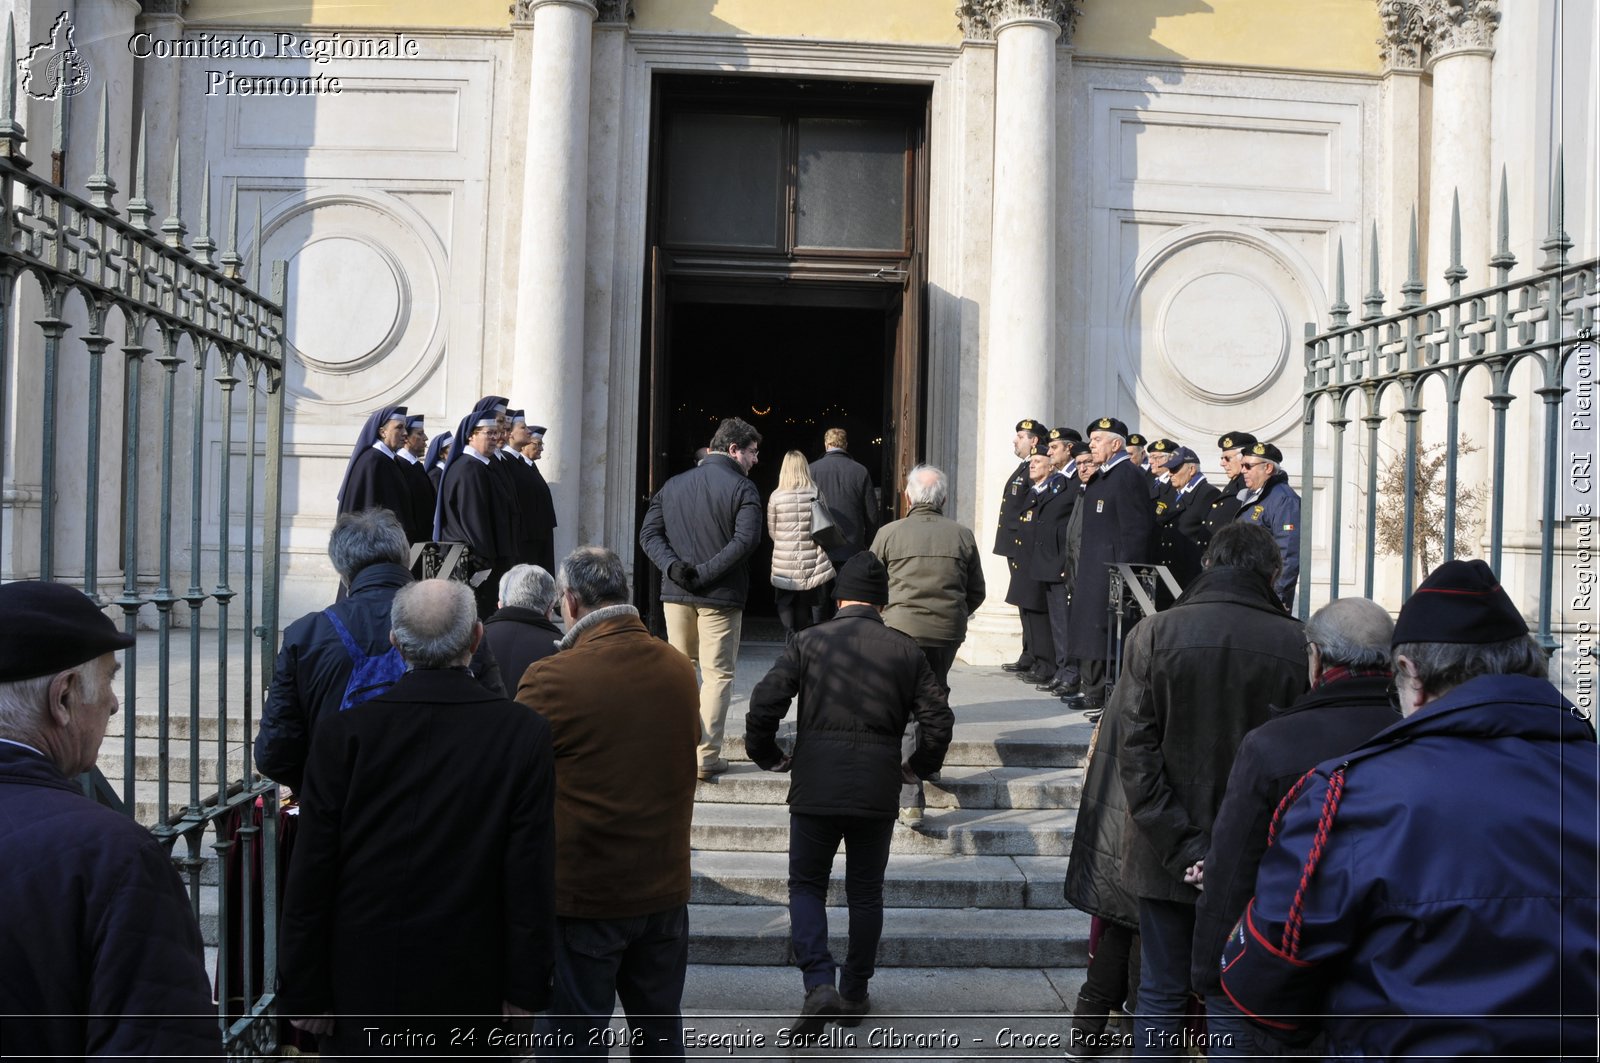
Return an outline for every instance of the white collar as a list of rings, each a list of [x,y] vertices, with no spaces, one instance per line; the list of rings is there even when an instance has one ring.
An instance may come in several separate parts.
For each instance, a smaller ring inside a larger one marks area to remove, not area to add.
[[[374,442],[373,447],[392,459],[396,456],[396,452],[387,447],[381,440]]]
[[[468,447],[465,452],[465,456],[473,458],[485,465],[490,464],[490,459],[486,456],[481,454],[474,449]]]
[[[48,760],[49,759],[42,751],[31,745],[13,739],[0,738],[0,743],[12,745],[28,750]]]
[[[403,449],[396,454],[401,459],[411,464],[417,464],[421,461],[407,449]]]
[[[1191,492],[1199,485],[1205,483],[1206,479],[1203,473],[1197,473],[1190,480],[1178,493],[1179,497]]]
[[[1102,463],[1098,471],[1101,475],[1108,470],[1124,461],[1130,460],[1126,452],[1119,449],[1109,461]]]

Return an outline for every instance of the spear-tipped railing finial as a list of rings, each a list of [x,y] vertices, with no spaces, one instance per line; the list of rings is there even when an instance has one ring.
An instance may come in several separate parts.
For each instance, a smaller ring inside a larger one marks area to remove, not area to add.
[[[1400,290],[1404,298],[1399,308],[1402,312],[1421,307],[1425,285],[1420,275],[1417,210],[1414,204],[1411,210],[1407,270],[1407,279],[1401,286]]]
[[[1335,267],[1335,300],[1330,309],[1332,322],[1335,327],[1342,327],[1348,323],[1350,308],[1346,301],[1345,280],[1345,257],[1342,234],[1338,240]]]
[[[139,127],[134,172],[133,194],[127,205],[128,217],[133,226],[145,232],[152,232],[151,221],[155,212],[147,196],[148,165],[147,158],[147,126],[146,117],[141,113]]]
[[[1382,317],[1385,297],[1380,287],[1378,230],[1375,220],[1371,226],[1369,245],[1369,290],[1363,301],[1363,320],[1370,320]]]
[[[207,266],[216,266],[213,253],[217,246],[216,241],[211,237],[210,226],[210,172],[208,163],[204,166],[200,205],[199,228],[198,234],[191,246],[196,258]]]
[[[187,228],[181,218],[181,199],[182,195],[181,174],[181,140],[174,139],[172,169],[169,190],[169,215],[163,222],[161,229],[165,236],[165,241],[168,246],[177,249],[183,249],[183,239],[187,232]]]
[[[1459,296],[1462,283],[1469,274],[1462,262],[1462,243],[1459,189],[1453,191],[1450,237],[1450,262],[1443,275],[1450,287],[1451,298]]]
[[[110,149],[110,121],[108,88],[103,83],[100,98],[100,120],[97,131],[95,172],[87,179],[85,186],[89,193],[91,204],[109,212],[116,213],[111,197],[116,193],[116,184],[110,173],[109,161]]]
[[[227,244],[220,258],[221,265],[226,276],[236,280],[240,278],[243,260],[238,251],[238,190],[236,182],[230,192],[229,207],[226,232]]]
[[[1564,145],[1558,145],[1556,159],[1550,192],[1549,233],[1539,247],[1546,252],[1546,258],[1539,268],[1546,270],[1561,268],[1567,264],[1567,253],[1574,243],[1564,230]]]
[[[22,166],[30,165],[21,152],[21,145],[27,140],[23,127],[16,119],[17,97],[17,67],[14,19],[9,11],[6,16],[6,30],[3,62],[6,69],[0,73],[0,153]]]

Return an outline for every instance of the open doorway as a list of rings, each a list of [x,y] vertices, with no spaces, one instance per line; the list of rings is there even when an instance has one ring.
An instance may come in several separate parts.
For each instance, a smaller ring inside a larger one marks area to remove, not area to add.
[[[822,432],[833,426],[847,430],[851,455],[868,469],[884,498],[886,424],[892,420],[886,397],[890,366],[885,310],[850,307],[688,303],[675,306],[669,348],[672,370],[667,387],[667,442],[673,473],[691,467],[695,450],[706,445],[720,419],[739,416],[762,432],[761,459],[750,475],[765,504],[776,486],[784,454],[794,448],[813,461],[823,453]],[[766,536],[750,562],[751,592],[745,609],[748,617],[774,616],[770,571],[772,543]]]

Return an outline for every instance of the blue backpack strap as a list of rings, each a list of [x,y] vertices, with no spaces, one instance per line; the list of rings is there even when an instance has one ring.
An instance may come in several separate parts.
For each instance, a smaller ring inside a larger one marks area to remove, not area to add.
[[[351,659],[357,663],[361,662],[367,655],[366,651],[360,646],[356,642],[346,626],[330,606],[323,610],[323,615],[330,621]]]

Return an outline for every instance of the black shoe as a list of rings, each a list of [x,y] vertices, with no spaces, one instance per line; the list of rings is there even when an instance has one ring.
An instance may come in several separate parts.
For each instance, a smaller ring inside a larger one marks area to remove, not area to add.
[[[1101,719],[1104,709],[1103,705],[1092,703],[1086,703],[1083,710],[1086,721],[1092,724],[1096,723]]]
[[[1084,708],[1086,700],[1082,694],[1078,693],[1073,693],[1063,692],[1058,695],[1060,701],[1073,710],[1080,710]]]
[[[823,1032],[828,1022],[840,1014],[841,1001],[836,988],[830,983],[824,983],[813,987],[806,993],[800,1015],[788,1030],[792,1039],[808,1039],[817,1037]]]
[[[1035,689],[1041,691],[1059,695],[1065,689],[1065,684],[1058,680],[1052,679],[1036,684]]]
[[[1009,673],[1015,673],[1027,671],[1031,669],[1031,664],[1024,665],[1019,661],[1002,664],[1002,670]]]
[[[841,996],[840,1000],[838,1024],[842,1027],[857,1027],[862,1023],[863,1019],[870,1011],[870,995],[864,992],[860,1000],[853,1000]]]

